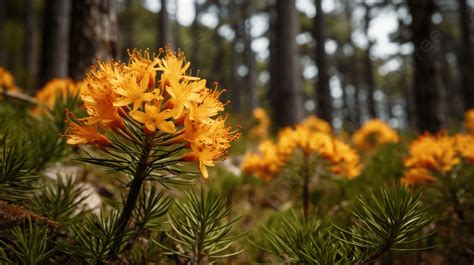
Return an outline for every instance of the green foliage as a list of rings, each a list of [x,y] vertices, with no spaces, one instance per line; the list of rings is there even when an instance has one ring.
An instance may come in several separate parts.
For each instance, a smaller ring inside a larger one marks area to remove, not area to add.
[[[403,187],[396,186],[389,188],[382,188],[378,194],[371,192],[369,196],[365,197],[359,196],[360,207],[354,210],[353,214],[356,219],[354,224],[347,230],[336,226],[341,232],[341,236],[335,236],[354,247],[354,252],[353,261],[358,261],[362,264],[372,262],[390,250],[407,251],[419,249],[415,248],[410,248],[410,244],[421,240],[432,235],[433,233],[424,234],[420,236],[419,231],[433,220],[428,215],[428,207],[424,207],[419,199],[419,193],[412,194]]]
[[[63,176],[58,173],[56,181],[49,180],[43,188],[40,193],[36,194],[35,199],[32,201],[34,210],[39,213],[55,221],[62,223],[70,222],[77,217],[82,215],[85,211],[84,207],[81,206],[88,195],[84,187],[77,178]]]
[[[171,139],[174,135],[162,133],[158,133],[151,137],[143,132],[141,125],[132,119],[124,117],[124,121],[127,125],[122,129],[117,129],[116,134],[110,135],[109,139],[113,142],[107,148],[96,153],[86,150],[86,156],[77,158],[77,160],[108,168],[112,172],[121,172],[131,176],[135,175],[139,167],[144,167],[146,179],[157,181],[166,186],[169,184],[193,184],[193,180],[183,176],[184,174],[191,175],[187,169],[181,168],[179,164],[184,146],[181,144],[171,146],[163,145],[164,142]]]
[[[238,219],[226,220],[230,213],[230,209],[226,205],[225,200],[220,197],[215,191],[206,192],[202,189],[199,195],[195,191],[186,193],[186,201],[176,203],[180,216],[170,213],[168,215],[171,231],[165,233],[171,240],[180,247],[178,248],[167,246],[155,240],[153,242],[167,251],[165,254],[172,255],[176,255],[185,259],[191,264],[200,264],[203,262],[213,262],[217,259],[239,254],[240,251],[225,254],[224,251],[231,247],[233,242],[243,235],[232,235],[232,226]]]
[[[158,191],[158,188],[153,184],[149,189],[143,188],[141,193],[140,193],[136,208],[135,209],[134,216],[136,220],[138,228],[143,228],[151,230],[160,230],[162,226],[162,222],[160,221],[160,217],[164,216],[168,211],[172,203],[172,201],[169,197],[165,197],[163,191]]]
[[[0,200],[11,201],[17,201],[27,199],[31,194],[31,192],[35,187],[34,183],[38,181],[38,176],[33,173],[35,165],[32,161],[28,159],[28,150],[24,149],[24,144],[20,142],[15,143],[10,140],[9,135],[5,134],[0,139],[0,196]]]
[[[360,207],[353,210],[354,223],[348,230],[334,225],[325,225],[314,218],[307,220],[299,220],[295,213],[291,218],[284,218],[279,228],[275,229],[264,228],[264,235],[269,245],[267,251],[279,257],[285,262],[294,263],[317,264],[363,264],[375,262],[379,257],[392,250],[404,251],[420,249],[408,247],[413,243],[421,240],[432,235],[434,233],[420,234],[423,227],[430,223],[432,219],[427,214],[428,208],[423,207],[419,199],[419,194],[413,194],[401,187],[393,187],[389,188],[381,188],[379,197],[372,192],[367,198],[359,197]]]
[[[277,228],[273,229],[263,227],[263,235],[266,241],[269,246],[266,250],[274,255],[279,257],[283,262],[298,264],[344,264],[348,261],[342,258],[346,256],[344,245],[330,235],[331,228],[327,225],[323,225],[321,221],[314,217],[312,217],[306,220],[297,216],[296,212],[292,211],[289,217],[282,216],[282,222],[277,225]]]
[[[24,228],[20,227],[16,227],[12,229],[13,241],[7,242],[1,239],[0,244],[5,248],[0,248],[0,259],[4,262],[10,264],[32,264],[30,265],[39,264],[49,264],[49,260],[56,248],[50,248],[48,245],[48,230],[45,228],[33,223],[29,218],[28,227]]]
[[[92,214],[84,223],[78,224],[73,227],[73,235],[71,238],[75,240],[65,246],[66,252],[85,262],[94,264],[104,262],[108,259],[108,256],[111,251],[113,242],[118,238],[120,238],[122,246],[131,234],[128,232],[124,235],[119,235],[116,230],[119,214],[114,211],[109,214],[102,210],[100,214]]]

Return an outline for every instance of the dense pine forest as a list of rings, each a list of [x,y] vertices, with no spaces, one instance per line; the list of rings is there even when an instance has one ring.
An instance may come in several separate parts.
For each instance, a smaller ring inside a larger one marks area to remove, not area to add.
[[[107,0],[0,0],[0,264],[439,264],[473,264],[474,257],[474,1],[470,0]]]

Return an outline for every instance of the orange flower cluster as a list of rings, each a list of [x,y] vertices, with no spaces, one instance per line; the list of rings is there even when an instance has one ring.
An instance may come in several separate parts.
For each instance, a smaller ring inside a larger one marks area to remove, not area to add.
[[[396,143],[399,141],[399,137],[396,131],[394,130],[387,124],[381,120],[377,119],[373,119],[368,121],[359,129],[353,134],[352,138],[355,145],[361,149],[366,150],[375,150],[378,146],[389,143]]]
[[[70,79],[54,79],[45,84],[42,89],[38,91],[35,97],[37,102],[39,103],[39,107],[33,110],[33,113],[38,115],[44,112],[46,107],[48,109],[53,109],[58,99],[65,101],[68,96],[74,96],[78,94],[83,84],[82,82],[77,82],[77,83]]]
[[[327,133],[331,128],[327,123],[315,117],[311,117],[294,128],[284,128],[279,134],[278,140],[275,144],[271,141],[264,141],[259,147],[259,154],[251,153],[246,154],[242,166],[242,170],[246,173],[253,173],[258,177],[266,180],[270,179],[279,173],[283,165],[289,161],[296,149],[300,150],[307,156],[312,154],[316,154],[329,164],[329,170],[333,173],[342,175],[350,179],[359,175],[361,170],[360,158],[356,152],[349,146],[340,140]]]
[[[16,91],[18,90],[15,84],[14,79],[10,72],[5,69],[6,68],[0,67],[0,93],[2,93],[4,91]]]
[[[435,181],[434,175],[438,173],[442,174],[450,171],[464,159],[470,163],[474,163],[474,136],[470,135],[460,135],[450,136],[445,133],[440,133],[435,135],[427,133],[415,140],[409,145],[410,156],[405,159],[404,164],[407,169],[402,180],[405,185],[418,185]]]
[[[197,162],[204,177],[208,177],[206,166],[213,166],[215,162],[223,157],[230,146],[230,143],[238,138],[239,134],[226,125],[226,118],[218,114],[224,110],[224,105],[219,99],[220,93],[216,88],[212,89],[206,87],[206,80],[189,75],[190,62],[186,62],[182,52],[175,53],[169,50],[151,58],[148,52],[144,53],[133,51],[127,64],[110,61],[106,62],[100,62],[87,76],[84,87],[79,92],[89,116],[75,123],[69,119],[69,128],[66,133],[69,144],[94,144],[106,147],[111,141],[102,133],[111,130],[119,130],[127,126],[125,120],[129,120],[141,125],[146,134],[159,137],[166,134],[167,144],[180,143],[186,143],[188,150],[181,160]]]
[[[266,112],[263,108],[256,108],[253,112],[253,117],[258,121],[258,125],[251,129],[250,134],[251,138],[257,138],[264,139],[268,137],[268,131],[270,124],[270,120]]]
[[[474,108],[465,112],[464,117],[464,126],[468,134],[474,134]]]

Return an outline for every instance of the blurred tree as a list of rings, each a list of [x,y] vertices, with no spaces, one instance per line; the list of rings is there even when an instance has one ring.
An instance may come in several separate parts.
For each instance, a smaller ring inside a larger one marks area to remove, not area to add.
[[[0,0],[0,66],[5,66],[6,60],[6,54],[4,42],[4,35],[5,30],[4,30],[6,11],[6,0]]]
[[[240,113],[242,110],[242,103],[243,93],[242,88],[244,87],[243,83],[243,79],[239,68],[243,67],[242,60],[242,53],[245,48],[245,17],[243,16],[242,3],[239,1],[232,1],[230,7],[232,14],[233,22],[232,27],[235,34],[233,43],[232,48],[232,71],[233,81],[231,89],[231,105],[233,113]]]
[[[25,39],[23,47],[23,57],[24,55],[23,65],[25,72],[25,77],[24,88],[29,91],[34,92],[32,91],[35,74],[36,56],[34,41],[35,41],[36,27],[36,23],[35,0],[25,0],[25,7],[24,11],[25,21],[24,28],[25,26]]]
[[[116,58],[118,52],[117,43],[117,20],[115,8],[115,1],[111,0],[91,0],[89,1],[73,1],[72,10],[71,33],[69,55],[69,76],[76,80],[82,79],[89,67],[95,63],[97,58],[104,59]]]
[[[200,23],[199,19],[201,14],[202,4],[198,1],[200,0],[194,0],[195,13],[195,17],[191,27],[191,32],[192,36],[191,37],[193,41],[192,43],[191,56],[192,61],[195,69],[199,69],[201,65],[200,60],[199,51],[200,53],[200,41],[202,40],[203,36],[203,32],[200,28]],[[182,48],[186,48],[188,47],[184,47]]]
[[[173,39],[172,29],[173,29],[171,21],[168,14],[167,7],[167,0],[160,0],[161,4],[161,9],[158,15],[158,35],[157,37],[158,41],[157,45],[159,48],[163,48],[167,46],[167,45],[171,45],[169,46],[174,49],[175,45]]]
[[[414,75],[414,98],[417,123],[419,131],[426,131],[435,132],[443,128],[446,122],[445,111],[445,100],[444,89],[440,69],[441,66],[439,56],[438,38],[435,36],[441,32],[435,30],[431,19],[436,9],[436,5],[434,0],[407,0],[412,19],[410,26],[412,37],[411,37],[414,47],[413,57],[415,70]]]
[[[253,8],[251,0],[243,0],[243,15],[245,19],[246,23],[245,28],[245,57],[244,61],[248,69],[248,72],[246,78],[247,82],[246,84],[248,93],[249,111],[252,112],[258,105],[258,100],[256,90],[256,64],[255,55],[252,49],[251,45],[252,41],[251,28],[252,26],[250,22],[251,15]]]
[[[298,24],[297,15],[294,0],[276,0],[276,7],[272,16],[270,57],[270,99],[276,127],[279,128],[297,123],[304,117],[303,100],[303,92],[299,72],[299,53],[295,38],[297,34]]]
[[[349,48],[351,52],[348,59],[351,65],[346,68],[349,70],[348,77],[352,86],[354,90],[353,95],[353,105],[351,110],[348,114],[348,119],[351,124],[350,130],[354,130],[360,127],[361,121],[361,116],[359,94],[360,86],[358,68],[359,70],[358,64],[359,60],[357,60],[357,50],[352,38],[353,27],[352,26],[352,13],[351,2],[350,0],[346,0],[344,4],[344,13],[347,25],[347,43]]]
[[[472,45],[473,45],[472,37],[471,22],[471,15],[470,8],[466,0],[458,0],[459,4],[459,22],[461,29],[461,54],[459,58],[459,63],[461,75],[461,83],[465,110],[469,109],[474,107],[474,62]]]
[[[367,39],[367,47],[364,60],[366,73],[366,77],[367,95],[368,93],[367,99],[367,103],[368,113],[370,118],[376,118],[377,116],[375,103],[374,96],[375,83],[374,78],[374,72],[373,67],[372,60],[370,56],[372,47],[374,45],[374,41],[369,37],[369,31],[370,23],[372,19],[371,14],[372,6],[366,2],[362,2],[365,9],[364,24],[364,33]]]
[[[316,85],[316,98],[317,106],[316,111],[318,116],[330,123],[332,122],[333,108],[332,103],[332,99],[330,91],[329,82],[328,66],[325,49],[325,41],[326,39],[325,32],[324,13],[322,9],[322,0],[315,0],[316,12],[313,28],[313,34],[316,41],[315,57],[315,61],[318,69],[318,77]]]
[[[124,47],[121,48],[121,58],[124,59],[128,58],[128,50],[135,48],[135,38],[134,33],[135,17],[134,0],[125,0],[125,8],[122,15],[123,21],[122,19],[121,27],[123,42],[122,42]]]
[[[41,86],[53,78],[57,78],[66,77],[68,73],[68,57],[70,21],[71,13],[71,0],[47,0],[45,3],[43,18],[44,17],[41,48],[41,61],[39,75],[39,85]],[[74,47],[72,50],[77,49],[77,43],[73,43]]]

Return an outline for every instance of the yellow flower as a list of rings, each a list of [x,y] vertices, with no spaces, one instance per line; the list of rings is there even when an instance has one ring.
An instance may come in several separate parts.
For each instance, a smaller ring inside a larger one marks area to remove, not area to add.
[[[93,144],[101,146],[106,146],[111,144],[111,141],[105,136],[99,133],[95,128],[85,125],[84,124],[80,125],[72,121],[68,117],[67,123],[68,127],[66,131],[65,135],[67,139],[67,143],[73,145],[84,145]]]
[[[405,172],[405,173],[401,181],[405,186],[420,185],[433,182],[435,181],[435,178],[431,175],[430,171],[424,168],[412,168]]]
[[[468,163],[474,164],[474,135],[456,135],[455,138],[455,145],[456,149],[463,158],[467,160]]]
[[[114,90],[120,97],[116,99],[113,105],[119,107],[128,105],[133,104],[132,112],[136,110],[141,106],[144,101],[149,101],[154,98],[152,92],[145,92],[148,88],[148,84],[150,79],[148,73],[138,82],[135,76],[130,76],[128,84],[125,84],[125,86],[116,87]]]
[[[278,152],[281,159],[286,161],[289,160],[295,149],[298,148],[307,156],[314,153],[329,163],[331,172],[344,176],[350,179],[359,175],[361,170],[360,158],[356,151],[343,142],[324,132],[320,131],[312,131],[308,126],[298,126],[294,129],[288,128],[282,130],[279,135],[278,148]]]
[[[460,162],[455,145],[455,139],[444,133],[434,135],[427,133],[411,143],[409,147],[410,155],[404,162],[405,166],[409,168],[424,168],[432,171],[445,172],[451,170],[454,166]]]
[[[253,112],[253,117],[258,121],[258,125],[253,128],[250,132],[250,136],[253,138],[266,138],[268,135],[268,129],[270,125],[270,120],[266,112],[263,108],[256,108]]]
[[[230,127],[226,127],[225,122],[225,118],[218,118],[212,123],[208,124],[197,121],[192,121],[188,119],[185,123],[184,141],[190,142],[189,143],[191,151],[186,154],[184,158],[189,161],[194,161],[198,163],[201,172],[206,179],[209,175],[206,166],[214,166],[215,161],[219,160],[226,154],[231,142],[236,140],[239,136],[239,134],[232,132]]]
[[[190,68],[190,62],[185,63],[184,55],[180,50],[177,54],[168,49],[166,49],[164,58],[158,60],[157,63],[158,65],[156,69],[162,72],[161,77],[160,83],[163,90],[169,83],[171,79],[184,80],[199,80],[199,78],[186,75],[186,71]]]
[[[284,163],[278,153],[278,147],[273,141],[269,140],[265,140],[259,145],[258,149],[259,153],[247,153],[244,158],[243,162],[241,166],[243,172],[248,174],[253,173],[257,177],[263,180],[269,180],[276,176],[280,172],[281,168]]]
[[[14,79],[11,73],[4,68],[2,67],[0,67],[0,93],[5,90],[6,91],[16,91],[18,90],[15,85]]]
[[[134,120],[143,125],[144,131],[151,137],[166,137],[158,143],[165,145],[172,145],[183,141],[189,143],[184,147],[190,149],[182,158],[187,161],[191,160],[199,163],[200,169],[204,176],[208,177],[207,166],[211,166],[225,155],[230,146],[230,142],[237,138],[238,134],[225,125],[226,118],[218,116],[224,108],[224,104],[219,100],[220,92],[206,88],[206,80],[186,75],[190,64],[184,62],[184,57],[181,52],[175,53],[169,50],[164,54],[150,58],[149,52],[142,53],[135,50],[129,54],[130,58],[127,64],[110,61],[106,62],[99,62],[87,75],[86,81],[80,90],[80,95],[88,116],[81,120],[85,126],[78,127],[71,123],[71,130],[93,135],[96,129],[107,130],[111,128],[130,126],[126,121]],[[80,140],[76,137],[69,142],[79,144],[89,142]],[[159,84],[155,82],[157,72],[161,72]],[[124,130],[120,133],[137,133],[137,130]],[[155,134],[157,130],[163,132]],[[167,136],[163,134],[172,134]]]
[[[168,133],[176,133],[175,124],[171,121],[166,121],[171,118],[173,113],[169,110],[160,111],[160,105],[158,104],[153,105],[147,104],[145,106],[145,112],[139,111],[133,111],[128,114],[137,121],[145,125],[145,126],[149,131],[154,132],[157,128],[162,131]]]
[[[33,113],[38,115],[44,112],[44,108],[53,109],[59,97],[64,101],[66,100],[68,96],[76,96],[79,92],[81,85],[80,83],[76,83],[70,79],[53,79],[46,84],[42,89],[38,91],[35,98],[38,103],[40,103],[40,107],[33,110]]]
[[[124,68],[136,77],[137,80],[142,80],[147,76],[148,83],[146,85],[149,87],[153,87],[155,84],[156,76],[156,72],[158,69],[159,58],[154,58],[150,59],[150,55],[147,49],[143,54],[135,49],[130,53],[129,51],[129,63]]]
[[[198,102],[202,100],[201,95],[206,88],[206,80],[202,80],[191,82],[187,80],[180,81],[175,78],[171,78],[169,83],[166,87],[166,91],[170,96],[168,103],[172,108],[174,113],[174,118],[176,119],[182,116],[183,112],[186,108],[188,111],[191,107],[193,102]]]
[[[219,97],[222,92],[215,90],[206,89],[201,93],[201,97],[199,101],[193,102],[190,104],[189,115],[190,120],[197,120],[201,122],[206,123],[212,122],[212,117],[216,116],[219,113],[224,110],[224,105],[219,99]]]
[[[368,121],[358,130],[353,134],[353,140],[356,146],[362,149],[367,150],[373,150],[379,146],[384,144],[391,143],[398,143],[399,139],[397,132],[391,128],[384,122],[377,119],[372,120]]]
[[[471,109],[465,112],[464,117],[464,126],[467,132],[471,134],[474,134],[474,108]]]
[[[311,131],[317,131],[327,133],[331,133],[332,129],[330,124],[327,122],[313,115],[311,115],[301,122],[298,126],[303,127]]]

